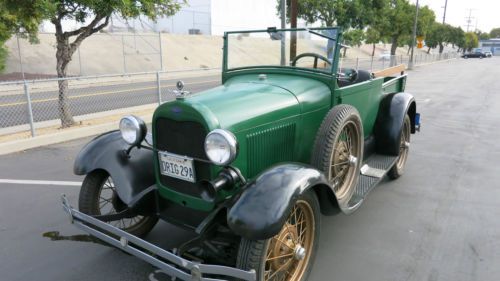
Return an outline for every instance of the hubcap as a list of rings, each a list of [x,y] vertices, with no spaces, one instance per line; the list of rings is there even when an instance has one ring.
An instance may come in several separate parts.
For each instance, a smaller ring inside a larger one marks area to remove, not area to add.
[[[311,206],[305,201],[300,200],[294,207],[287,221],[279,233],[269,240],[266,255],[264,278],[265,281],[297,281],[301,279],[306,271],[311,255],[314,242],[314,233],[315,229],[313,212]]]

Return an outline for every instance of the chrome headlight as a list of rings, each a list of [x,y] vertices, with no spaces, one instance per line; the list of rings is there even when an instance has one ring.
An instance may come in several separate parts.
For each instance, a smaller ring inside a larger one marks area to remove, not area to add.
[[[228,165],[234,161],[237,156],[238,150],[238,144],[235,136],[230,132],[226,130],[222,129],[215,129],[208,134],[205,140],[205,151],[210,161],[217,165],[222,166]]]
[[[141,143],[146,135],[147,129],[145,122],[141,119],[133,115],[129,115],[124,117],[120,120],[119,127],[122,137],[124,141],[131,145],[137,145]]]

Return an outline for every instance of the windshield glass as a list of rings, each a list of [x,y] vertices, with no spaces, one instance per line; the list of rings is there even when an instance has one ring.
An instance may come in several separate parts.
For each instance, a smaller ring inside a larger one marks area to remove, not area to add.
[[[246,67],[269,66],[281,66],[305,68],[330,73],[332,68],[332,63],[335,52],[337,36],[337,28],[322,29],[286,30],[282,31],[274,29],[270,29],[262,31],[242,32],[231,32],[227,33],[227,69],[233,69]]]

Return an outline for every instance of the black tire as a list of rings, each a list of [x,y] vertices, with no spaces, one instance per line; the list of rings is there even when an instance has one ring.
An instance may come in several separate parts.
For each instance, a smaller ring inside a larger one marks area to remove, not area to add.
[[[396,179],[403,175],[409,152],[409,147],[411,132],[411,125],[410,116],[406,115],[404,120],[403,127],[401,131],[400,139],[399,144],[400,142],[400,150],[398,158],[396,162],[387,174],[390,179]]]
[[[277,247],[272,243],[276,243],[275,237],[279,237],[280,233],[274,237],[266,240],[251,240],[244,238],[241,239],[237,257],[237,267],[241,269],[248,270],[254,269],[257,274],[257,281],[265,281],[276,280],[265,278],[266,270],[274,266],[275,262],[265,262],[270,250],[269,247]],[[290,281],[302,281],[306,280],[311,271],[318,248],[320,231],[320,207],[316,195],[312,189],[301,195],[297,202],[307,202],[311,208],[314,219],[314,232],[312,235],[313,241],[310,255],[306,258],[308,262],[296,267],[300,267],[301,272],[292,271]],[[287,230],[286,226],[283,226],[282,231]],[[292,279],[293,275],[297,278]],[[274,276],[279,276],[278,273]]]
[[[363,128],[361,119],[357,110],[353,106],[342,104],[332,108],[326,116],[321,125],[317,133],[311,159],[311,164],[323,172],[334,188],[336,197],[340,204],[346,205],[352,196],[356,187],[363,158]],[[343,130],[349,125],[353,131],[356,141],[352,147],[342,144],[347,142],[340,140]],[[333,167],[343,164],[338,162],[348,163],[346,167],[340,166],[342,170],[348,168],[345,178],[341,177],[342,182],[339,184],[338,174],[342,173],[343,170],[339,171]],[[348,148],[349,157],[342,157],[338,155],[334,155],[335,150],[339,154],[339,145],[342,145],[341,149]],[[350,156],[354,156],[356,162],[351,162]],[[337,191],[337,186],[340,186]]]
[[[104,214],[108,214],[114,211],[123,211],[126,207],[117,196],[115,191],[111,188],[108,193],[112,193],[113,198],[104,203],[100,206],[101,193],[106,187],[108,182],[112,182],[111,178],[107,172],[100,170],[96,170],[86,175],[81,188],[79,196],[79,210],[83,213],[93,216],[98,215],[103,215],[101,212],[103,205],[111,204],[112,206],[109,212],[105,212]],[[155,216],[138,216],[109,223],[135,236],[142,237],[148,234],[156,224],[159,219]],[[124,220],[130,220],[131,224],[127,227]],[[120,206],[120,210],[116,210],[117,206]]]

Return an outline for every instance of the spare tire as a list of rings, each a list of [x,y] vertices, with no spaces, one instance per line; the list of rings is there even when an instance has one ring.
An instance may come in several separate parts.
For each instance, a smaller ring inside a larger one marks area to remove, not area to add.
[[[351,199],[358,181],[361,166],[363,158],[363,128],[360,116],[356,108],[349,105],[342,104],[334,107],[330,110],[324,119],[317,133],[311,158],[311,164],[324,173],[333,189],[336,197],[340,204],[345,205]]]

